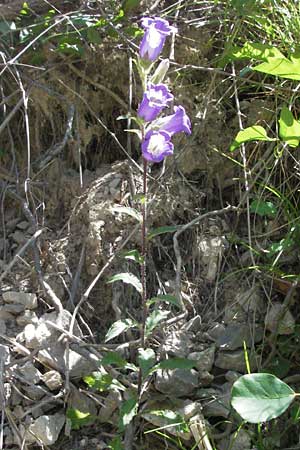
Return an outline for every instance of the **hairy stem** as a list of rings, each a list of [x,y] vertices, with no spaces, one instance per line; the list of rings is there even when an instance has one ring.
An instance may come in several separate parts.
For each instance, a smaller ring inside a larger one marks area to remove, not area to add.
[[[142,254],[143,260],[141,266],[141,272],[142,294],[142,305],[143,311],[142,316],[141,339],[141,344],[142,348],[145,348],[145,335],[146,321],[148,313],[147,300],[146,272],[146,256],[147,252],[146,243],[146,226],[147,204],[147,160],[143,158],[143,191],[142,214],[142,237],[141,235],[142,240],[141,245],[142,243]]]

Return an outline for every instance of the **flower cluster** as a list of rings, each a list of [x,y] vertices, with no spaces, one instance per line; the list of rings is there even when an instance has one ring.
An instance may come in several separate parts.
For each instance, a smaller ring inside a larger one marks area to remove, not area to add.
[[[143,156],[147,161],[156,162],[160,162],[167,156],[173,154],[174,147],[171,138],[175,133],[184,132],[191,135],[191,122],[184,109],[183,106],[174,106],[174,114],[159,118],[158,117],[165,107],[168,107],[174,99],[167,86],[162,82],[169,65],[169,60],[163,60],[160,64],[152,77],[150,82],[145,82],[146,88],[143,97],[138,109],[138,116],[146,122],[144,129],[142,144],[142,152]],[[152,64],[158,57],[164,45],[167,36],[178,31],[175,27],[169,25],[168,21],[160,18],[143,18],[142,25],[145,31],[139,50],[140,55],[143,60]],[[147,80],[149,72],[145,69],[141,69]],[[145,66],[141,63],[141,68]]]

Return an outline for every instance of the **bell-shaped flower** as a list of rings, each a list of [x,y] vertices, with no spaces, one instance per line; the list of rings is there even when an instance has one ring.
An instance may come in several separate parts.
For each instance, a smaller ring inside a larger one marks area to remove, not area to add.
[[[182,132],[182,131],[188,134],[191,134],[191,122],[185,111],[185,109],[181,106],[175,106],[174,109],[175,113],[157,120],[154,125],[154,128],[159,130],[168,132],[170,136],[176,133]]]
[[[153,61],[157,59],[164,45],[166,37],[172,33],[176,33],[177,28],[173,26],[170,26],[167,20],[156,17],[156,18],[143,18],[141,24],[145,31],[141,44],[139,52],[141,57],[148,60]]]
[[[138,115],[146,121],[148,122],[154,120],[162,110],[165,107],[173,100],[173,95],[169,91],[166,85],[162,84],[154,85],[156,84],[149,83],[147,90],[144,94],[143,98],[138,110]]]
[[[164,131],[157,131],[149,130],[146,134],[144,139],[142,142],[142,153],[144,158],[148,161],[157,163],[162,161],[166,156],[173,154],[174,147],[170,139],[171,138],[170,134]]]

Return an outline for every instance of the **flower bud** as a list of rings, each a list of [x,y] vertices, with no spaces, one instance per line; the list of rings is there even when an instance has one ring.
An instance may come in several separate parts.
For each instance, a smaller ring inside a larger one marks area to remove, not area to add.
[[[154,84],[160,84],[164,79],[167,72],[169,68],[170,62],[169,64],[169,59],[165,59],[161,61],[151,78],[151,82]]]

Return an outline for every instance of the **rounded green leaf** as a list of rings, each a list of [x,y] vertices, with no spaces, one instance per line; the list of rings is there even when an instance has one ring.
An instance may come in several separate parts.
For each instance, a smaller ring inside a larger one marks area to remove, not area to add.
[[[252,423],[258,423],[268,421],[281,415],[286,410],[293,400],[295,396],[295,392],[286,384],[273,375],[265,373],[258,373],[241,376],[234,384],[232,390],[232,396],[231,403],[234,408],[245,421]]]

